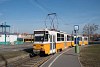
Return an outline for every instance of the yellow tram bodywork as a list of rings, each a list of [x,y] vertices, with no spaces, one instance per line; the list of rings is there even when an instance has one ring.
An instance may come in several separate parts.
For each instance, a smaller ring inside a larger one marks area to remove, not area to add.
[[[76,46],[75,45],[74,41],[71,41],[71,42],[72,47]]]
[[[88,37],[84,36],[84,45],[88,45]]]
[[[34,45],[33,46],[34,49],[33,49],[33,52],[37,52],[37,53],[40,53],[41,51],[44,52],[44,53],[49,55],[49,54],[56,53],[63,50],[66,46],[65,47],[64,34],[57,31],[51,31],[51,30],[39,30],[39,31],[48,31],[48,41],[47,42],[42,42],[42,41],[41,42],[36,42],[36,41],[34,41]],[[62,35],[62,38],[60,38],[60,41],[59,38],[58,39],[59,41],[57,41],[57,33]],[[53,46],[51,46],[52,45],[52,43],[50,39],[53,39],[54,42],[53,42]],[[53,38],[50,37],[53,37]],[[34,38],[35,39],[35,38]],[[67,45],[67,44],[66,44]],[[55,47],[54,47],[55,46]],[[54,48],[54,49],[53,49]]]
[[[47,44],[40,43],[42,44],[34,44],[33,47],[34,49],[38,51],[38,50],[46,52],[44,53],[49,55],[50,53],[50,43],[45,43]]]
[[[67,46],[69,47],[73,46],[72,45],[71,41],[67,41]]]
[[[88,41],[84,41],[84,44],[87,45],[88,45]]]
[[[34,53],[41,54],[42,51],[44,54],[49,54],[47,55],[51,54],[56,53],[65,49],[66,48],[70,47],[75,46],[75,45],[74,41],[75,43],[74,38],[75,38],[74,35],[72,40],[72,36],[63,32],[61,32],[53,30],[44,29],[44,30],[35,30],[39,33],[35,33],[34,36],[35,34],[34,38],[36,36],[40,37],[38,35],[42,35],[41,37],[43,36],[44,37],[39,39],[42,39],[39,41],[34,41],[33,50]],[[85,40],[81,40],[80,42],[79,40],[79,45],[88,44],[88,39],[87,41]],[[42,31],[44,32],[41,34]],[[35,40],[35,38],[33,39]],[[43,39],[43,41],[41,40]],[[45,33],[46,32],[48,33]],[[45,39],[46,38],[48,39]]]
[[[64,48],[64,42],[60,42],[56,43],[56,52],[62,51]]]
[[[79,41],[79,46],[82,46],[83,42],[81,41]]]

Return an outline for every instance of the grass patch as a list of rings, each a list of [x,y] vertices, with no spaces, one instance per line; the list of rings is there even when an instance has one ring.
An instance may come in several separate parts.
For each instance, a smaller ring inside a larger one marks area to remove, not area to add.
[[[98,45],[94,45],[86,47],[85,46],[82,50],[81,48],[80,55],[80,61],[84,67],[100,67],[100,44]]]

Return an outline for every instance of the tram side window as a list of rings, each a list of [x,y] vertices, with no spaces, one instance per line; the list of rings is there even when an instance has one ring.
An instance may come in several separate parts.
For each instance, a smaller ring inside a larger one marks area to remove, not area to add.
[[[71,36],[68,36],[67,34],[67,41],[71,41]]]
[[[48,41],[48,34],[45,34],[45,41]]]
[[[44,41],[48,41],[48,31],[45,31]]]
[[[57,41],[64,41],[64,34],[57,33]]]
[[[57,33],[57,41],[60,41],[60,35],[61,34]]]
[[[64,34],[61,34],[61,41],[64,41]]]
[[[87,41],[87,38],[84,38],[85,41]]]
[[[61,38],[61,41],[64,41],[64,38]]]
[[[71,40],[74,41],[74,36],[73,37],[72,35]]]
[[[82,41],[82,37],[79,37],[79,41]]]
[[[60,38],[57,38],[57,41],[60,41]]]
[[[57,37],[60,37],[60,35],[61,34],[57,33]]]

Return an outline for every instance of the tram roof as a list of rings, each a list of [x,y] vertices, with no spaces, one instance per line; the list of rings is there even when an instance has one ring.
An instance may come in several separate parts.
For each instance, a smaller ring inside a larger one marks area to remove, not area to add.
[[[33,30],[36,31],[54,31],[58,33],[62,33],[66,34],[67,33],[59,30],[51,29],[40,29],[38,30]]]

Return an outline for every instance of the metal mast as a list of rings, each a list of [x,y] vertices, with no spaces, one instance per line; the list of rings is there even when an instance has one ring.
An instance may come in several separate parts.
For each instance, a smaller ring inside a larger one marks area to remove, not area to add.
[[[49,19],[50,25],[50,29],[57,30],[58,26],[58,22],[57,15],[56,13],[51,13],[49,14],[48,14],[45,21],[45,26],[47,29],[47,21],[46,20]],[[55,22],[54,21],[56,18],[57,24],[56,22],[57,26],[56,28],[55,26]]]

